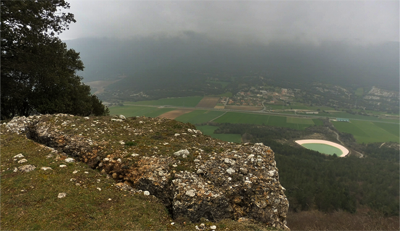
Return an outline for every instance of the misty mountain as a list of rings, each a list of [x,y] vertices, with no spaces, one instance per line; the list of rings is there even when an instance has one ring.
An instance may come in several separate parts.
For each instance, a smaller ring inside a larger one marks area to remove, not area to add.
[[[399,83],[399,42],[394,42],[372,45],[353,45],[342,42],[325,42],[317,46],[316,45],[284,42],[265,45],[259,44],[243,44],[213,40],[199,34],[187,33],[181,37],[146,37],[126,40],[107,38],[86,38],[66,41],[68,47],[80,52],[85,68],[84,72],[78,73],[84,78],[84,82],[113,79],[123,74],[128,76],[117,85],[128,87],[134,81],[137,88],[144,82],[148,85],[154,83],[154,87],[162,87],[162,83],[168,82],[168,76],[180,73],[182,80],[191,81],[190,78],[198,78],[191,73],[223,73],[233,76],[242,76],[257,73],[261,76],[284,82],[318,82],[348,86],[370,87],[375,86],[390,90],[398,91]],[[153,72],[159,73],[155,79],[154,76]],[[146,80],[147,76],[152,76]]]

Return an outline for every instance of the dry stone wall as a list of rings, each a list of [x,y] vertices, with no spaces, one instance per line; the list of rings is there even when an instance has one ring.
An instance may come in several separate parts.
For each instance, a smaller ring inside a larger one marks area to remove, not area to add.
[[[194,222],[198,222],[203,218],[213,221],[228,218],[237,220],[249,219],[264,223],[268,226],[288,230],[286,219],[289,203],[285,195],[285,190],[280,183],[273,151],[262,143],[254,144],[239,144],[219,141],[203,135],[192,125],[166,119],[138,117],[126,119],[123,115],[117,118],[105,117],[76,117],[69,115],[59,114],[24,117],[17,117],[5,125],[7,130],[19,133],[26,133],[27,137],[57,150],[59,153],[67,155],[86,163],[91,167],[111,176],[117,181],[133,187],[139,190],[147,191],[160,199],[170,211],[173,217],[189,219]]]

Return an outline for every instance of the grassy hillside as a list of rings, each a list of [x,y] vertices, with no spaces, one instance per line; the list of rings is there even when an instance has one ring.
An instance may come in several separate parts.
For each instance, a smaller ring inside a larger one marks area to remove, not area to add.
[[[198,223],[193,223],[188,220],[173,220],[165,206],[156,198],[152,195],[146,196],[140,191],[128,187],[122,183],[117,184],[111,177],[96,170],[90,168],[85,164],[80,162],[66,163],[67,156],[58,153],[54,150],[26,138],[24,134],[18,135],[7,131],[4,125],[1,125],[1,186],[1,220],[2,230],[193,230],[203,222],[208,230],[211,225],[215,225],[217,230],[268,230],[264,224],[254,223],[250,221],[240,222],[229,220],[223,220],[216,222],[211,222],[204,220]],[[18,168],[27,164],[36,166],[35,170],[28,172],[21,172]],[[101,134],[99,138],[109,139],[109,135]],[[27,159],[26,163],[17,163],[23,159]],[[65,193],[65,197],[59,198],[60,193]],[[42,167],[50,167],[51,169],[43,170]],[[23,157],[14,157],[21,153]],[[93,135],[89,130],[87,135]]]

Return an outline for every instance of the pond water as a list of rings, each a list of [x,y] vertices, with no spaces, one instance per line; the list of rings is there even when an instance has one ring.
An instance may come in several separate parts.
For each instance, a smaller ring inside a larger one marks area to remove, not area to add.
[[[308,143],[304,144],[300,144],[304,147],[311,150],[317,151],[321,153],[331,155],[336,154],[337,156],[341,156],[343,153],[340,149],[326,144],[314,143]]]

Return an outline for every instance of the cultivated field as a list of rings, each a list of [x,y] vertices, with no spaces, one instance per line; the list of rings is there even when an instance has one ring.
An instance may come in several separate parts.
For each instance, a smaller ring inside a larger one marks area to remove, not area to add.
[[[263,107],[251,106],[225,106],[226,109],[236,110],[251,111],[259,111],[263,109]]]
[[[207,83],[211,83],[220,85],[223,89],[224,88],[228,85],[229,85],[229,82],[221,81],[214,81],[208,80]]]
[[[241,135],[237,134],[214,134],[214,131],[219,127],[213,126],[196,126],[197,129],[202,131],[203,134],[211,136],[211,137],[225,141],[232,142],[240,143],[241,141]]]
[[[95,90],[93,94],[100,94],[104,92],[105,88],[116,81],[115,80],[113,81],[94,81],[85,83],[85,84],[90,86],[92,90]]]
[[[230,123],[253,124],[261,124],[280,127],[285,127],[302,130],[310,126],[315,124],[316,120],[318,124],[323,123],[318,120],[310,119],[297,118],[293,119],[289,119],[289,123],[287,120],[287,117],[283,116],[262,115],[254,114],[250,114],[235,112],[229,112],[224,115],[213,121],[219,123]]]
[[[166,105],[184,107],[194,107],[204,98],[201,96],[193,96],[191,97],[186,97],[172,98],[168,98],[156,100],[147,101],[129,102],[125,103],[127,104],[138,105]]]
[[[206,97],[208,96],[205,97],[198,103],[196,107],[209,108],[214,108],[217,104],[220,98],[218,97]]]
[[[121,114],[127,117],[140,116],[152,117],[156,117],[169,111],[175,110],[172,108],[160,108],[154,107],[134,106],[112,106],[114,107],[109,107],[111,116],[112,115],[119,115]]]
[[[315,125],[313,124],[315,124],[313,120],[312,119],[308,119],[295,117],[287,117],[286,120],[287,123],[296,124]]]
[[[341,122],[332,122],[336,129],[337,129],[341,132],[352,133],[358,143],[385,142],[391,141],[395,142],[399,142],[399,124],[394,124],[375,122],[365,121],[351,120],[351,123]]]
[[[170,119],[174,119],[184,114],[192,112],[194,110],[190,110],[183,109],[179,110],[175,110],[167,112],[158,116],[158,117],[163,118]]]
[[[175,119],[178,121],[187,123],[188,122],[189,122],[193,124],[199,124],[203,123],[208,122],[213,119],[223,114],[225,112],[217,111],[197,110],[191,112],[180,116]]]

